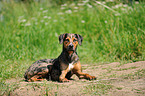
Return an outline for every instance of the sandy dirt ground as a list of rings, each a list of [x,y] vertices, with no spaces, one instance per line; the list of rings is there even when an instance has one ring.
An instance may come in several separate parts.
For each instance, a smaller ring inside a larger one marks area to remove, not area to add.
[[[109,96],[145,96],[145,61],[139,61],[139,62],[123,64],[116,62],[108,64],[82,64],[83,70],[83,72],[88,73],[92,75],[97,77],[97,80],[90,81],[82,79],[80,81],[75,75],[71,78],[74,78],[68,82],[64,83],[55,82],[51,81],[35,82],[26,82],[22,79],[24,78],[13,79],[7,80],[6,83],[11,84],[9,85],[13,84],[12,87],[13,87],[9,94],[11,96],[56,96],[94,96],[98,95]],[[101,82],[106,82],[103,84],[107,84],[112,86],[109,90],[107,89],[101,89],[99,90],[104,90],[103,92],[101,91],[95,91],[99,89],[90,89],[94,87],[86,87],[89,86],[93,86],[96,84],[100,83]],[[101,92],[98,94],[94,94],[94,92]],[[105,94],[104,92],[105,90]]]

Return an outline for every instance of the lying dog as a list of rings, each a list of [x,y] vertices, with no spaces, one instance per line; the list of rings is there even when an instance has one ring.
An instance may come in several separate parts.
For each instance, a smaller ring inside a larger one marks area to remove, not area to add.
[[[66,82],[69,81],[70,77],[74,74],[76,74],[79,78],[80,79],[85,79],[92,80],[97,78],[94,76],[90,76],[89,74],[83,73],[81,69],[81,65],[79,59],[79,58],[76,51],[78,43],[80,45],[81,45],[83,40],[83,37],[81,35],[75,34],[66,33],[59,36],[59,41],[61,45],[63,42],[63,48],[62,52],[58,58],[54,59],[47,59],[39,60],[32,64],[26,71],[24,76],[27,82],[28,81],[40,81],[44,79],[45,78],[49,80],[51,76],[51,80],[62,82]]]

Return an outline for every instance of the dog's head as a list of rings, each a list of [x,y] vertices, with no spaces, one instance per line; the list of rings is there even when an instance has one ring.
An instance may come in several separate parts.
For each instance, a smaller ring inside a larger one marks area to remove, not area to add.
[[[83,40],[83,37],[80,35],[79,34],[75,34],[65,33],[66,34],[61,34],[59,37],[59,41],[61,45],[63,42],[63,48],[67,49],[66,50],[66,51],[70,51],[74,52],[76,49],[78,44],[81,45]]]

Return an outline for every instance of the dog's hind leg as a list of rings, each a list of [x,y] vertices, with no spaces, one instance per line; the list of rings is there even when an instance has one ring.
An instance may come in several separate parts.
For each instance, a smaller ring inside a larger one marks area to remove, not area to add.
[[[41,75],[35,75],[28,80],[29,82],[40,81],[44,80]]]

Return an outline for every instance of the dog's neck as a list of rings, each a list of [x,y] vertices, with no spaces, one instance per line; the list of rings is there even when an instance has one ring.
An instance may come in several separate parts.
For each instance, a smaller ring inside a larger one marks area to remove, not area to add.
[[[71,51],[63,50],[60,56],[59,57],[60,59],[64,61],[64,63],[69,64],[70,63],[74,63],[78,61],[79,59],[79,58],[76,51]]]

